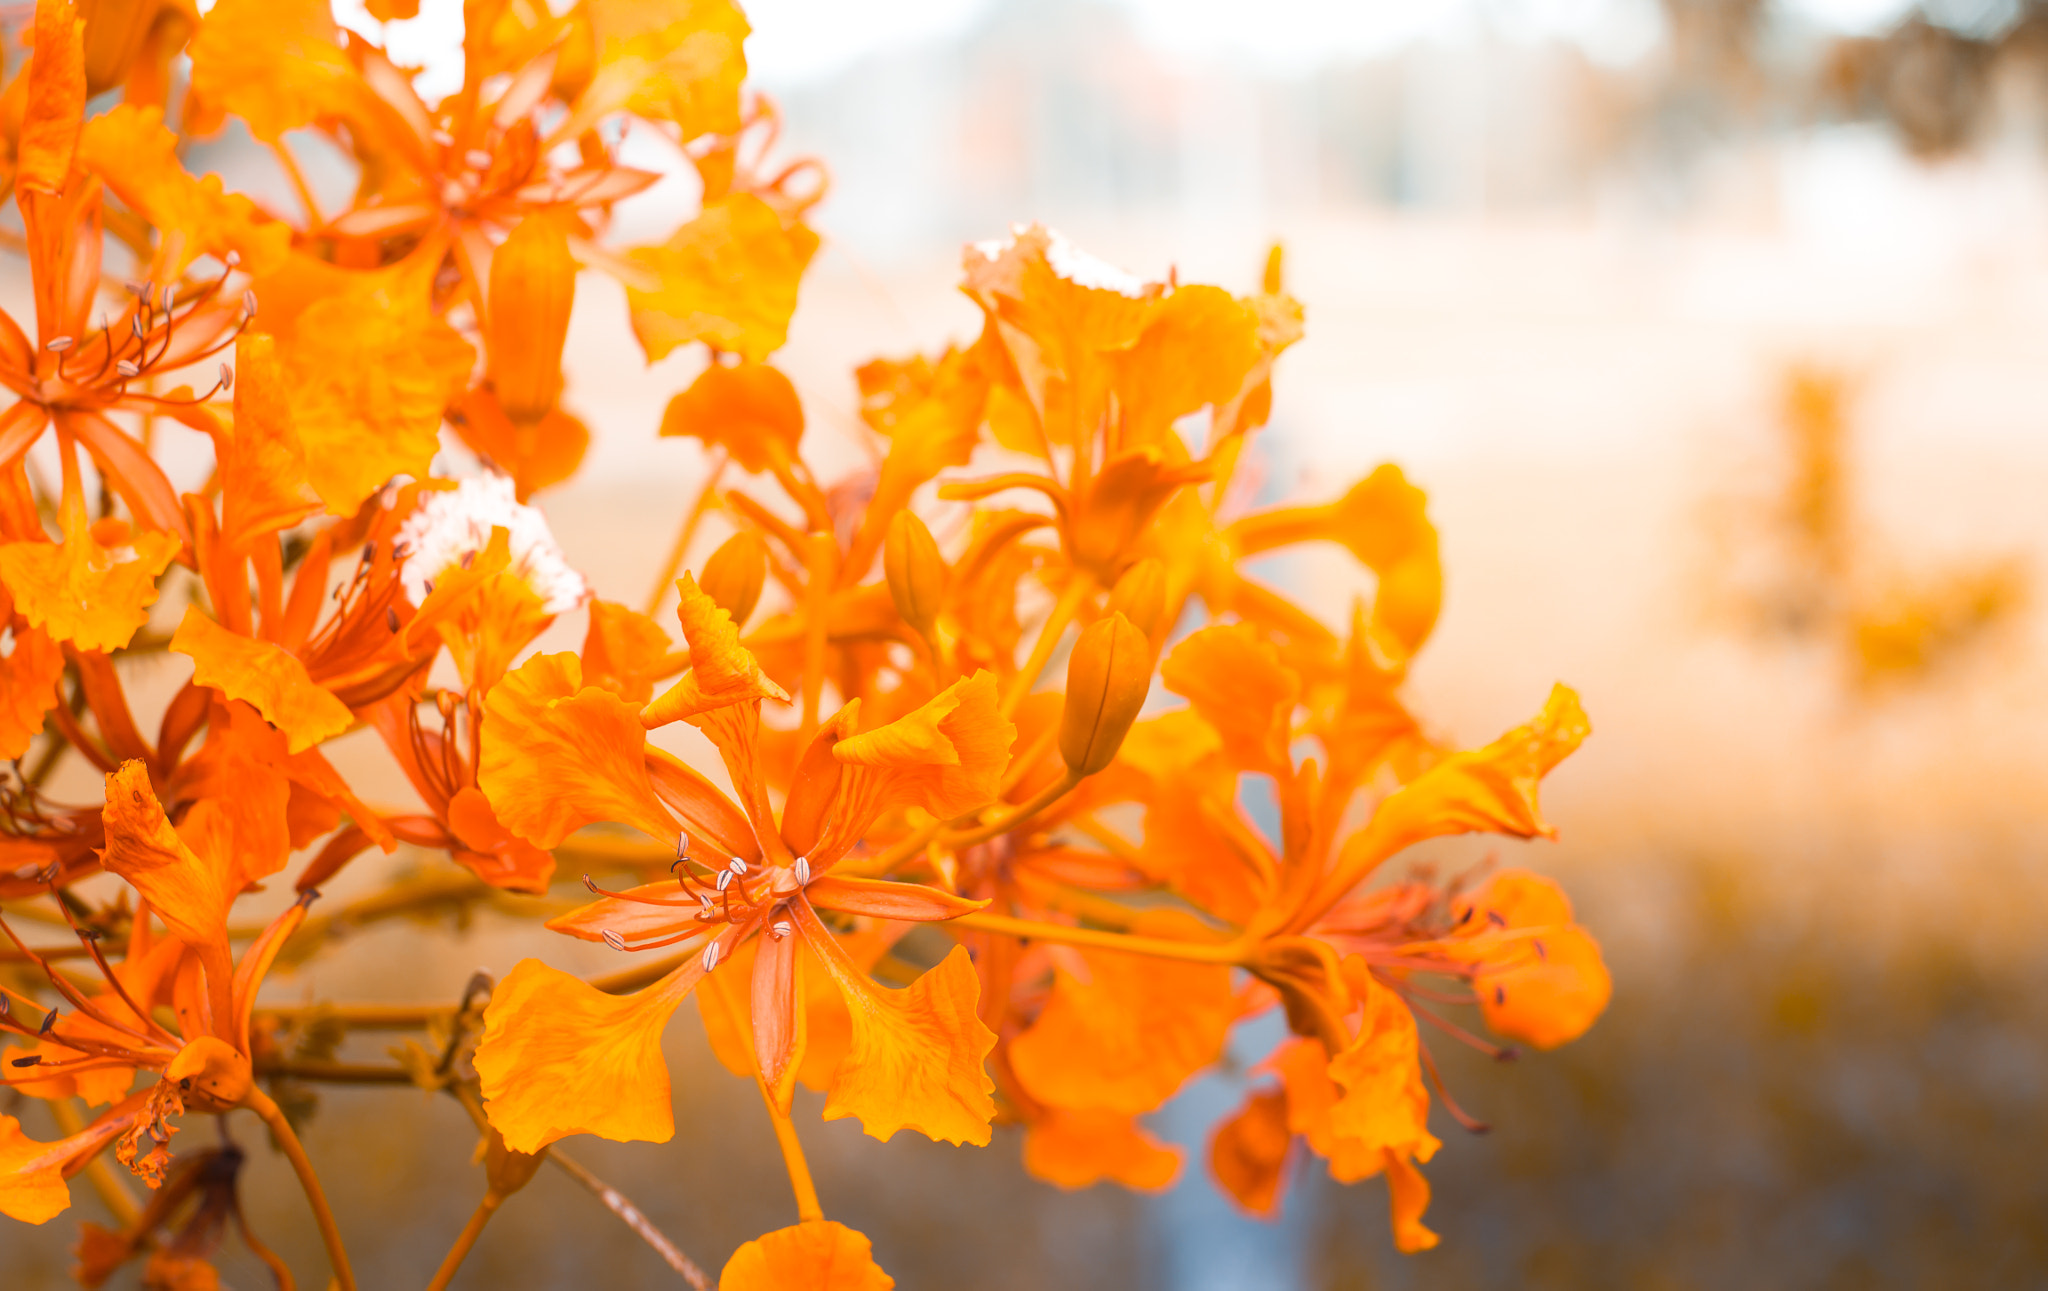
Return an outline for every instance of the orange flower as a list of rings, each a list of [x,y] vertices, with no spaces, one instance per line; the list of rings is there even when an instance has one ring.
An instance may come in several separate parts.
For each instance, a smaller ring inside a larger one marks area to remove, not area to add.
[[[614,894],[552,923],[558,930],[630,951],[685,944],[692,957],[650,988],[618,1000],[532,960],[522,962],[493,999],[478,1059],[491,1119],[512,1147],[528,1152],[571,1132],[663,1140],[671,1133],[666,1071],[658,1050],[661,1027],[688,992],[755,938],[751,1019],[757,1069],[766,1088],[786,1090],[801,1062],[804,1044],[797,947],[806,946],[845,999],[852,1019],[846,1054],[834,1072],[825,1117],[855,1116],[880,1139],[903,1127],[954,1142],[987,1142],[993,1107],[981,1061],[994,1039],[975,1015],[975,973],[960,949],[905,991],[877,987],[816,912],[898,920],[942,920],[979,907],[934,888],[831,874],[883,811],[906,806],[950,817],[987,801],[1005,764],[1014,729],[997,715],[992,677],[965,680],[899,721],[856,735],[857,704],[824,725],[802,761],[779,818],[770,805],[759,762],[760,703],[782,695],[739,641],[730,618],[686,576],[679,583],[679,614],[693,664],[683,680],[640,712],[604,688],[583,686],[574,656],[540,656],[507,678],[487,700],[480,784],[508,827],[544,848],[590,820],[624,820],[657,838],[706,842],[714,860],[679,849],[679,880]],[[679,761],[645,744],[642,729],[680,719],[699,727],[721,752],[741,802],[736,804]]]
[[[107,777],[103,864],[129,884],[170,934],[158,941],[145,914],[135,918],[125,961],[116,968],[100,954],[92,936],[81,932],[108,989],[88,998],[0,925],[77,1012],[67,1017],[53,1009],[39,1029],[0,1012],[0,1029],[34,1040],[36,1047],[11,1065],[33,1071],[7,1081],[45,1098],[82,1094],[98,1102],[120,1096],[138,1069],[158,1073],[152,1088],[122,1100],[80,1135],[52,1145],[29,1144],[11,1119],[0,1125],[0,1212],[39,1223],[69,1205],[61,1177],[116,1140],[120,1159],[155,1186],[162,1181],[174,1119],[187,1110],[222,1112],[241,1105],[270,1106],[252,1083],[250,1020],[257,989],[284,942],[304,920],[307,901],[296,902],[249,946],[237,964],[228,942],[227,917],[232,900],[254,877],[233,848],[222,808],[203,800],[174,828],[155,795],[144,763],[132,760]],[[174,1032],[156,1017],[158,1006],[168,1006],[178,1025]]]

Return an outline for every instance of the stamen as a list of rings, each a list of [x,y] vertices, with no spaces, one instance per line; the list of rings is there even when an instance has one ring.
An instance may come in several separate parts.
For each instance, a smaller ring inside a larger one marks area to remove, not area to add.
[[[1489,921],[1498,927],[1504,928],[1508,926],[1505,917],[1496,910],[1488,910],[1487,917]]]
[[[133,361],[124,359],[117,362],[115,366],[118,373],[125,378],[134,378],[140,374],[140,366]]]
[[[396,634],[400,628],[400,622],[394,607],[387,606],[385,617],[388,629],[391,633]]]
[[[233,383],[234,375],[227,363],[223,362],[219,366],[219,389],[224,390],[231,390]]]
[[[258,314],[258,298],[252,289],[245,289],[242,299],[243,308],[247,316],[252,318]]]
[[[18,1057],[11,1060],[11,1066],[18,1068],[36,1066],[41,1064],[43,1057],[37,1053],[23,1057]]]
[[[697,894],[700,903],[703,909],[708,912],[713,908],[713,899],[710,893],[700,888]],[[4,1003],[4,1000],[0,1000],[0,1003]]]
[[[794,876],[800,886],[808,886],[811,880],[810,864],[805,856],[798,856],[795,861],[793,867]]]
[[[175,285],[166,285],[162,293],[162,301],[161,312],[168,314],[174,313],[175,301]]]
[[[472,569],[477,553],[473,550],[464,553],[460,560],[459,565],[462,570],[467,571]]]
[[[601,936],[606,945],[616,951],[625,952],[627,948],[623,937],[613,929],[608,928],[601,930]]]
[[[223,258],[223,262],[228,268],[233,269],[239,265],[241,259],[237,251],[229,250]]]
[[[734,856],[731,861],[729,867],[730,872],[736,876],[745,876],[748,872],[747,863],[740,857]]]
[[[595,894],[600,890],[592,877],[587,871],[581,876],[586,889]]]
[[[359,559],[362,564],[369,564],[374,562],[377,543],[373,540],[366,544]]]
[[[720,948],[720,943],[714,939],[706,948],[703,957],[704,970],[708,973],[714,970],[719,960]]]
[[[59,1010],[53,1007],[46,1016],[38,1029],[38,1033],[45,1036],[49,1035],[59,1017]]]
[[[773,934],[778,940],[789,935],[793,928],[790,921],[776,921],[772,927]]]
[[[56,336],[46,343],[45,349],[51,352],[61,354],[69,350],[74,343],[74,338],[67,336]]]
[[[716,880],[716,887],[719,892],[726,892],[734,877],[730,870],[720,870]]]

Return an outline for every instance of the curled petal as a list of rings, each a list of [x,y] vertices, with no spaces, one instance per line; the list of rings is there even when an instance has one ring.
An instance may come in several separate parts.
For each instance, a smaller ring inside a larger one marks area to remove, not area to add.
[[[1214,1179],[1239,1207],[1257,1218],[1271,1218],[1277,1215],[1285,1180],[1286,1166],[1294,1138],[1288,1119],[1288,1098],[1283,1088],[1250,1092],[1242,1108],[1216,1126],[1209,1143],[1209,1162]]]
[[[57,701],[57,685],[65,666],[61,649],[46,632],[30,627],[14,635],[13,651],[0,671],[0,759],[19,758],[43,727],[44,716]]]
[[[689,673],[645,709],[640,720],[649,729],[678,720],[691,718],[721,707],[767,699],[787,701],[788,695],[766,675],[752,653],[740,644],[738,631],[730,614],[704,593],[687,573],[677,581],[679,619],[689,645],[692,667]]]

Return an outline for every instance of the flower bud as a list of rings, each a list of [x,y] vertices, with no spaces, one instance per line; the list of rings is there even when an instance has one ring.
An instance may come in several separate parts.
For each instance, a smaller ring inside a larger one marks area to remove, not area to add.
[[[562,388],[561,359],[575,294],[577,266],[569,251],[567,222],[560,216],[542,213],[526,216],[493,253],[489,274],[487,347],[490,376],[502,409],[515,422],[535,422],[553,408]]]
[[[884,547],[884,570],[892,598],[901,617],[921,634],[930,637],[940,606],[946,580],[946,567],[928,527],[915,515],[907,510],[898,512],[889,525]]]
[[[1109,597],[1108,608],[1121,613],[1150,640],[1158,642],[1166,625],[1166,570],[1161,560],[1148,557],[1135,563],[1119,578]]]
[[[735,626],[743,626],[756,606],[764,586],[767,554],[765,545],[757,533],[749,529],[736,533],[715,551],[704,564],[698,578],[699,588],[732,616]]]
[[[1060,751],[1072,774],[1083,777],[1101,771],[1114,759],[1148,695],[1154,662],[1149,641],[1122,613],[1113,612],[1084,629],[1071,652],[1060,734]]]

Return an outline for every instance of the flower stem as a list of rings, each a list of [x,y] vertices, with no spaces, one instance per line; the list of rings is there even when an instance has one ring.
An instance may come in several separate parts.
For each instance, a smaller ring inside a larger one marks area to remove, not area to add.
[[[995,820],[957,832],[947,831],[941,835],[941,842],[948,846],[956,847],[974,844],[1008,831],[1044,810],[1076,787],[1081,779],[1070,772],[1030,799],[1005,811]]]
[[[788,1112],[780,1106],[768,1084],[757,1076],[757,1083],[774,1126],[778,1144],[784,1158],[797,1204],[800,1222],[813,1222],[823,1220],[824,1216],[804,1154]]]
[[[1062,944],[1091,947],[1133,954],[1203,963],[1235,965],[1242,963],[1244,949],[1235,943],[1200,943],[1101,931],[1040,922],[984,913],[957,916],[947,922],[951,926]]]
[[[715,501],[717,487],[730,459],[722,451],[712,466],[694,504],[685,519],[664,565],[662,574],[656,579],[644,612],[651,617],[658,611],[682,565],[692,541],[705,513]]]
[[[333,1277],[341,1291],[355,1291],[355,1282],[340,1235],[317,1175],[298,1138],[278,1105],[259,1088],[252,1086],[242,1103],[262,1118],[292,1165],[311,1207],[332,1267]]]
[[[1001,705],[1003,717],[1011,717],[1023,699],[1030,691],[1047,665],[1065,630],[1084,602],[1095,590],[1093,578],[1076,571],[1042,626],[1029,660],[1013,679]]]
[[[452,1246],[426,1291],[445,1291],[465,1258],[475,1244],[489,1220],[503,1200],[496,1192],[487,1192]]]

